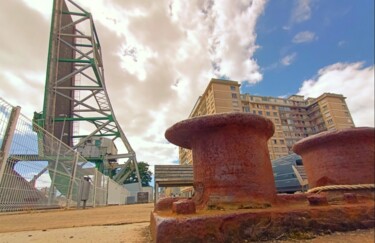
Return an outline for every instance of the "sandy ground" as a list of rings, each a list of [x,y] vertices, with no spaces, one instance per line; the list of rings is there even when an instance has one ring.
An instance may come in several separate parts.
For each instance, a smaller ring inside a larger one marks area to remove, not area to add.
[[[0,233],[5,232],[40,230],[89,226],[124,225],[124,224],[145,223],[150,221],[150,214],[153,209],[153,203],[148,204],[141,204],[131,205],[113,206],[97,208],[88,208],[84,210],[54,210],[36,211],[8,214],[0,214]]]
[[[150,214],[153,209],[153,203],[149,204],[128,205],[97,208],[90,208],[83,210],[56,210],[36,211],[8,214],[0,214],[0,243],[7,242],[11,243],[16,242],[100,242],[112,242],[137,243],[150,242],[149,229],[149,224]]]
[[[143,243],[150,242],[149,227],[150,212],[153,210],[153,204],[140,204],[136,205],[113,206],[100,208],[94,208],[83,210],[70,210],[36,211],[29,212],[0,214],[0,243],[37,242],[80,242]],[[359,230],[345,233],[337,232],[330,235],[318,236],[313,239],[300,241],[271,241],[274,242],[302,242],[325,243],[375,243],[375,232],[373,228],[369,230]]]
[[[0,242],[5,243],[43,242],[47,243],[54,242],[67,242],[71,243],[78,242],[88,242],[115,243],[119,242],[124,243],[132,242],[137,243],[144,243],[149,242],[148,233],[149,222],[145,223],[137,223],[124,225],[110,226],[87,226],[83,227],[69,228],[46,230],[27,231],[19,232],[0,233]]]

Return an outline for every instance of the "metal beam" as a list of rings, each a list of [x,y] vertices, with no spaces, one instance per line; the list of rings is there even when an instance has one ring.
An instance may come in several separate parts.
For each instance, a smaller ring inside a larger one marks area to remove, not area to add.
[[[63,87],[59,86],[61,87],[56,87],[56,89],[61,90],[90,90],[88,91],[95,90],[99,90],[103,89],[101,87],[93,86],[75,86],[67,87]]]
[[[12,109],[5,132],[0,150],[0,185],[2,180],[6,168],[12,141],[13,141],[13,137],[15,133],[17,123],[20,113],[21,107],[18,106],[13,108]]]

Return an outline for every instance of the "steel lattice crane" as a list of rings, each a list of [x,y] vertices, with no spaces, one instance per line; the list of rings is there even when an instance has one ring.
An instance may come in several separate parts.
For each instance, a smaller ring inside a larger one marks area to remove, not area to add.
[[[137,164],[136,155],[115,117],[106,88],[101,48],[97,32],[93,20],[92,15],[72,0],[54,0],[53,5],[45,88],[43,112],[34,114],[34,121],[48,131],[68,145],[80,152],[87,160],[95,163],[97,168],[104,173],[110,176],[121,185],[134,170],[138,178],[138,183],[141,191],[141,180]],[[115,143],[120,141],[126,149],[127,153],[118,154]],[[119,165],[116,161],[124,159],[124,164]]]

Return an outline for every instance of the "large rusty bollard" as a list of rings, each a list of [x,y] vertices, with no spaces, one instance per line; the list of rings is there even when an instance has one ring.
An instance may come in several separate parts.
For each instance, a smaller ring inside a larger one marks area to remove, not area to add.
[[[272,168],[270,161],[267,144],[267,140],[274,134],[274,128],[273,123],[268,119],[257,115],[242,113],[225,113],[198,117],[182,121],[174,125],[167,130],[165,135],[168,140],[173,143],[184,148],[192,149],[193,158],[194,184],[195,193],[193,199],[198,208],[207,208],[218,205],[229,205],[254,207],[271,205],[274,201],[276,197],[276,192]]]
[[[374,184],[374,158],[375,154],[374,147],[374,128],[364,127],[328,132],[324,132],[304,139],[296,143],[293,147],[293,151],[300,155],[304,163],[305,170],[308,178],[310,188],[331,185]]]

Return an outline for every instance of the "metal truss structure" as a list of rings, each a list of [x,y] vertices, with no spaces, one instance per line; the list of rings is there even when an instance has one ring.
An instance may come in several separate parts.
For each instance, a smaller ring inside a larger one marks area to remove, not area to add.
[[[136,155],[115,117],[106,88],[101,48],[97,32],[93,20],[92,15],[72,0],[54,0],[52,17],[45,88],[43,112],[34,114],[34,121],[48,131],[68,145],[77,150],[92,139],[103,138],[110,139],[126,149],[126,153],[119,154],[115,153],[106,153],[98,155],[82,155],[89,161],[95,162],[98,169],[111,177],[121,185],[135,170],[139,185],[141,191],[141,180],[137,164]],[[123,164],[119,164],[118,160],[122,160]]]

